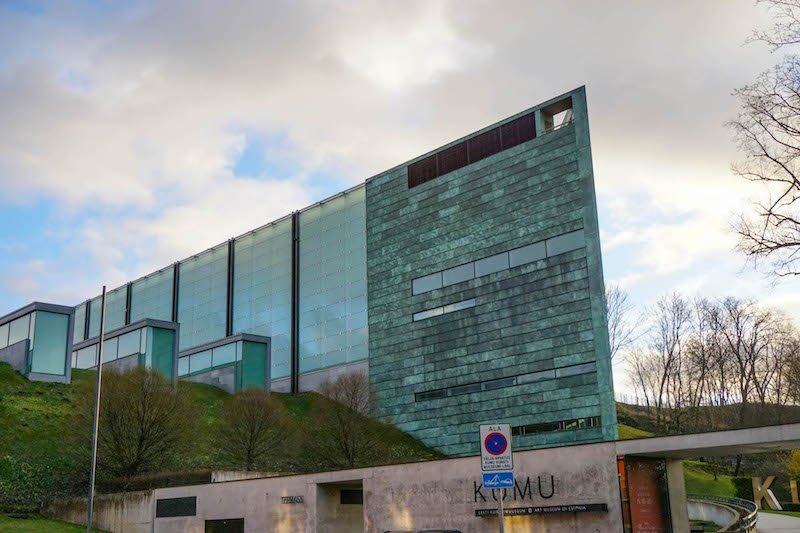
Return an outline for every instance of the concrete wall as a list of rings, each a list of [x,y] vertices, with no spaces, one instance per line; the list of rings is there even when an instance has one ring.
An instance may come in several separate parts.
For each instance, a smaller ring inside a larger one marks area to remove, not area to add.
[[[139,364],[140,355],[138,353],[132,355],[126,356],[109,362],[103,363],[104,370],[106,369],[121,373],[122,373],[135,369]]]
[[[151,533],[152,527],[154,502],[152,491],[141,491],[122,494],[98,495],[95,499],[93,510],[93,525],[99,529],[116,533]],[[87,501],[84,497],[67,500],[61,500],[48,504],[43,510],[43,515],[82,525],[86,525]]]
[[[205,519],[245,518],[245,531],[289,533],[335,530],[330,526],[346,522],[352,525],[362,511],[364,530],[370,532],[432,528],[454,528],[466,533],[497,530],[497,519],[476,517],[476,509],[496,509],[500,492],[482,488],[478,456],[391,466],[160,489],[154,490],[154,498],[197,497],[197,516],[154,519],[154,532],[203,532]],[[608,512],[550,514],[546,516],[522,516],[506,517],[506,533],[528,531],[605,533],[622,530],[614,443],[602,443],[515,453],[515,471],[519,485],[505,494],[505,508],[592,504],[607,504]],[[114,496],[122,503],[100,503],[99,511],[115,515],[103,517],[101,524],[112,525],[113,531],[135,531],[150,514],[155,502],[149,503],[145,495],[136,506],[129,496]],[[332,488],[359,486],[364,488],[364,505],[340,509]],[[78,522],[82,520],[79,512],[68,505],[55,506],[50,515]],[[302,496],[302,502],[282,503],[283,496]]]
[[[688,530],[690,525],[686,502],[687,501],[684,475],[683,460],[666,460],[666,471],[670,509],[670,517],[673,530],[677,532]]]
[[[351,363],[323,369],[299,375],[299,388],[301,392],[312,391],[318,391],[324,383],[335,380],[339,377],[346,374],[362,372],[368,375],[368,360],[364,360]]]
[[[599,416],[603,427],[528,435],[514,440],[515,449],[616,438],[616,419],[608,348],[603,285],[586,106],[583,89],[571,93],[576,122],[410,189],[405,165],[373,177],[367,184],[367,256],[369,279],[370,376],[377,389],[381,414],[408,432],[449,455],[467,455],[479,452],[475,433],[478,423],[497,421],[523,425]],[[413,296],[411,280],[483,258],[583,229],[586,241],[577,249]],[[451,397],[416,401],[417,393],[591,362],[596,363],[598,371]],[[474,307],[415,322],[414,313],[474,298],[478,304]]]
[[[698,520],[709,521],[718,525],[723,529],[731,525],[738,519],[739,515],[737,511],[730,507],[722,504],[699,500],[687,500],[688,518],[691,520]],[[681,531],[676,528],[675,531]]]
[[[27,370],[27,359],[29,348],[29,339],[25,339],[21,341],[1,349],[0,350],[0,361],[10,364],[14,369],[24,375]]]
[[[214,368],[204,372],[185,377],[180,377],[181,380],[207,384],[215,386],[227,391],[232,394],[236,392],[236,365],[232,364],[227,366],[218,368]]]

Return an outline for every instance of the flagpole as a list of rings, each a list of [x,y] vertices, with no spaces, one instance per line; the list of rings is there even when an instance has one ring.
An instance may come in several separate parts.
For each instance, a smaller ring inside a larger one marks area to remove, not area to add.
[[[101,305],[100,326],[99,343],[96,362],[97,364],[97,376],[95,393],[94,417],[93,422],[91,463],[90,472],[90,481],[88,499],[87,533],[91,533],[92,529],[93,500],[94,494],[96,471],[96,465],[98,438],[102,376],[102,361],[104,338],[105,305],[106,289],[105,284],[102,288]]]

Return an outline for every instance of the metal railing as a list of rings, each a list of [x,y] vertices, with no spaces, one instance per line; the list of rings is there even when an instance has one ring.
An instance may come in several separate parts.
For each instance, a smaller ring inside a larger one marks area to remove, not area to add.
[[[754,532],[758,518],[758,509],[754,502],[740,498],[732,497],[694,494],[687,494],[687,499],[706,501],[723,504],[732,507],[738,511],[740,516],[738,520],[724,531],[731,533],[745,533]]]

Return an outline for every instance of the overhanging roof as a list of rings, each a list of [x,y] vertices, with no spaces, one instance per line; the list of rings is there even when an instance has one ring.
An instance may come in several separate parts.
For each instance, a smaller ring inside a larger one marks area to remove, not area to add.
[[[710,456],[727,456],[741,454],[765,453],[800,448],[800,424],[786,424],[772,426],[682,435],[625,440],[616,442],[617,456],[631,455],[638,456],[664,457],[680,459]]]

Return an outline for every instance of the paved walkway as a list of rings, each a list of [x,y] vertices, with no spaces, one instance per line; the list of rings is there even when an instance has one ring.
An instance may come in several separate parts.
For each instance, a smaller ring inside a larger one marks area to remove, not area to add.
[[[800,532],[800,518],[790,517],[792,516],[779,515],[768,513],[758,512],[757,532],[762,533],[775,533]]]

